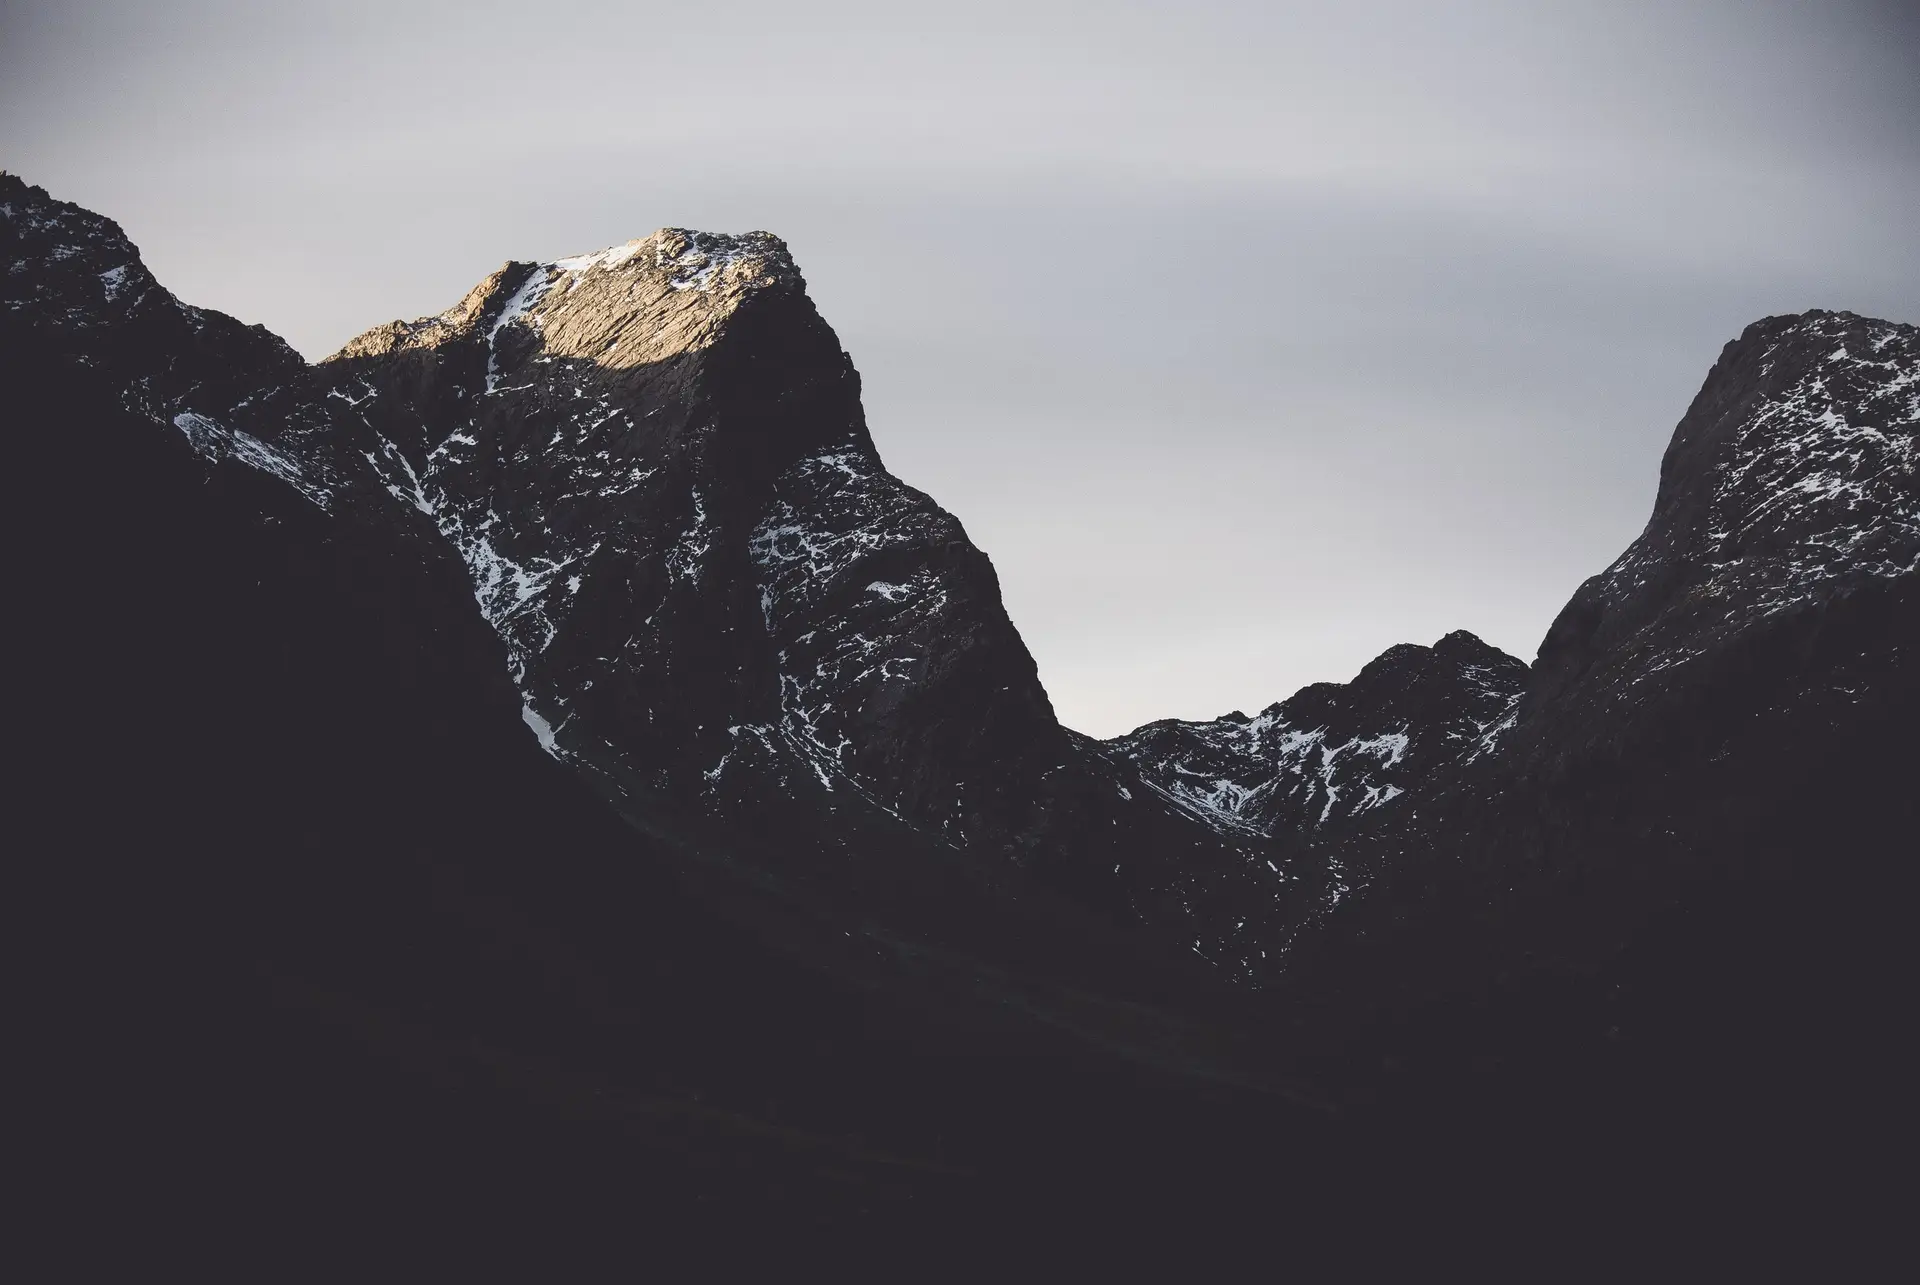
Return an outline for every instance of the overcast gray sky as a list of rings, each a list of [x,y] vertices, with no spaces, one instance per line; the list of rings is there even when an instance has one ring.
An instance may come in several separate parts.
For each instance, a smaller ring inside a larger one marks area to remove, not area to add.
[[[1384,647],[1466,627],[1526,659],[1578,581],[1609,563],[1646,519],[1666,438],[1722,345],[1759,316],[1825,306],[1920,322],[1920,20],[1908,0],[1228,3],[775,3],[120,3],[0,1],[0,165],[119,220],[176,294],[269,326],[317,358],[372,323],[441,310],[505,258],[555,258],[678,225],[784,235],[865,379],[870,425],[889,466],[954,511],[998,565],[1007,600],[1065,722],[1104,736],[1149,719],[1259,708],[1311,681],[1347,678]]]

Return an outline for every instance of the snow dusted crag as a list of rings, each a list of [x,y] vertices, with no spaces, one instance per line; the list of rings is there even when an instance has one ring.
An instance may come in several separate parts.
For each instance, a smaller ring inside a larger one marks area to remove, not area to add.
[[[179,576],[235,574],[266,596],[305,594],[307,610],[346,593],[356,611],[372,611],[390,621],[383,664],[393,676],[420,662],[437,671],[435,679],[408,679],[409,694],[464,706],[463,715],[482,717],[489,702],[514,700],[498,639],[475,617],[471,579],[415,491],[392,488],[364,420],[289,345],[265,329],[181,302],[154,279],[117,223],[0,173],[0,301],[14,354],[31,353],[36,369],[32,392],[92,431],[59,424],[59,449],[92,451],[103,482],[125,472],[178,515],[177,529],[154,534],[154,548],[167,547],[167,537],[226,530],[222,547]],[[267,609],[236,600],[207,607],[209,615]],[[109,444],[131,427],[135,443],[116,450]],[[249,574],[232,570],[227,561],[259,564]],[[190,501],[169,491],[191,483]]]
[[[306,366],[297,353],[262,327],[248,327],[228,316],[182,303],[154,279],[116,223],[79,207],[52,199],[13,176],[0,174],[0,250],[8,263],[0,294],[10,321],[27,326],[101,385],[117,389],[125,406],[180,434],[208,464],[232,457],[276,477],[325,508],[326,488],[281,448],[222,423],[203,412],[224,408],[264,380],[295,377]]]
[[[507,265],[441,316],[370,330],[323,364],[334,394],[368,425],[380,444],[371,457],[391,487],[430,514],[470,566],[482,611],[510,646],[516,678],[559,752],[608,756],[648,784],[688,798],[713,794],[748,761],[827,792],[847,787],[858,756],[850,721],[884,716],[887,699],[937,684],[924,649],[945,618],[973,625],[992,573],[971,549],[939,566],[927,561],[965,544],[957,521],[885,474],[862,421],[857,374],[811,303],[784,245],[764,232],[736,238],[669,229],[617,248],[548,263]],[[1003,648],[1020,646],[1002,615],[985,623]]]
[[[369,462],[390,489],[430,516],[469,566],[482,612],[507,643],[532,724],[546,745],[618,743],[651,774],[685,761],[682,751],[697,742],[717,762],[747,699],[721,660],[749,647],[747,533],[727,528],[740,506],[761,501],[765,420],[782,394],[793,432],[784,449],[825,449],[848,438],[853,375],[817,316],[787,336],[794,344],[718,344],[720,328],[739,314],[806,306],[798,274],[778,241],[763,234],[728,239],[665,230],[607,251],[549,263],[505,265],[443,315],[369,330],[319,368],[331,394],[367,427]],[[796,363],[807,366],[805,378],[787,379]]]
[[[1375,658],[1350,684],[1315,684],[1249,718],[1237,712],[1209,722],[1159,721],[1105,744],[1140,770],[1143,780],[1158,793],[1221,830],[1272,837],[1368,816],[1397,802],[1447,765],[1475,759],[1496,743],[1520,696],[1526,665],[1460,630],[1428,648],[1404,643]]]
[[[1541,650],[1541,672],[1529,698],[1529,712],[1592,702],[1627,716],[1652,697],[1748,634],[1777,630],[1859,592],[1880,593],[1920,571],[1920,328],[1818,311],[1757,322],[1726,348],[1676,431],[1662,464],[1660,491],[1647,529],[1611,567],[1582,586],[1550,630]]]
[[[357,528],[382,530],[426,562],[442,561],[431,524],[406,516],[416,506],[410,493],[397,505],[366,451],[370,440],[346,403],[326,396],[307,363],[271,331],[181,302],[154,279],[117,223],[78,206],[54,200],[11,175],[0,175],[0,248],[9,262],[0,294],[11,321],[32,327],[36,342],[48,346],[99,390],[110,390],[121,408],[178,438],[212,475],[261,479],[262,494],[298,499],[295,510],[320,514]]]
[[[1886,854],[1909,845],[1916,818],[1910,728],[1920,716],[1920,675],[1911,652],[1920,634],[1920,328],[1820,311],[1762,320],[1725,348],[1671,439],[1647,528],[1611,567],[1584,583],[1554,623],[1498,736],[1439,773],[1419,806],[1364,833],[1334,836],[1295,863],[1337,867],[1356,892],[1305,948],[1325,977],[1388,966],[1404,983],[1417,957],[1464,960],[1459,925],[1474,923],[1474,950],[1509,967],[1555,964],[1585,969],[1631,953],[1655,916],[1725,917],[1725,896],[1777,897],[1727,931],[1795,940],[1837,934],[1823,949],[1845,951],[1847,910],[1824,926],[1813,916],[1851,885],[1874,886]],[[1687,948],[1733,958],[1750,945],[1710,947],[1706,928],[1693,927]]]

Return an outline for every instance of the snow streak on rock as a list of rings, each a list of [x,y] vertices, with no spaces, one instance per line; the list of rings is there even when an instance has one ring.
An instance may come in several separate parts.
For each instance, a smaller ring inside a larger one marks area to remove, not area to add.
[[[329,493],[325,488],[309,480],[295,461],[285,453],[244,432],[226,428],[206,416],[192,412],[183,412],[173,417],[173,423],[186,437],[197,453],[210,462],[233,459],[280,479],[323,510],[329,509]]]
[[[964,537],[951,517],[888,474],[869,450],[845,449],[799,459],[776,483],[776,499],[752,533],[749,550],[760,577],[758,599],[767,632],[783,644],[779,653],[780,726],[829,782],[832,772],[850,770],[853,723],[905,698],[925,665],[927,646],[938,638],[940,617],[950,590],[925,554]],[[872,573],[888,565],[911,568],[903,581],[875,580]]]

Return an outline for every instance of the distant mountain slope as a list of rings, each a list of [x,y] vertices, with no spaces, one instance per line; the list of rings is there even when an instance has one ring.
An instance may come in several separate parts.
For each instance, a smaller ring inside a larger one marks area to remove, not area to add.
[[[1394,647],[1367,665],[1351,684],[1315,684],[1249,718],[1238,713],[1208,722],[1157,721],[1106,744],[1136,766],[1151,787],[1219,827],[1270,836],[1351,819],[1393,803],[1448,763],[1476,758],[1496,743],[1521,692],[1526,666],[1462,630],[1427,648],[1409,644]]]

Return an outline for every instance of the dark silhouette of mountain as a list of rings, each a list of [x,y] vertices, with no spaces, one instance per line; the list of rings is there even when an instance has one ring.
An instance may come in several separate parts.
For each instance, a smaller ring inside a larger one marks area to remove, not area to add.
[[[1854,852],[1874,864],[1875,837],[1900,839],[1911,816],[1912,792],[1892,784],[1912,763],[1900,729],[1916,695],[1907,655],[1917,639],[1913,574],[1920,569],[1920,424],[1920,330],[1841,314],[1819,312],[1758,322],[1727,348],[1678,428],[1665,458],[1655,511],[1645,531],[1612,566],[1583,585],[1553,625],[1496,738],[1435,775],[1433,806],[1399,813],[1363,840],[1349,831],[1331,846],[1360,851],[1382,878],[1430,879],[1439,850],[1478,853],[1449,867],[1480,871],[1491,884],[1565,889],[1632,878],[1641,886],[1570,937],[1567,923],[1536,919],[1534,953],[1590,963],[1614,949],[1644,911],[1731,874],[1788,878],[1820,848],[1832,869]]]
[[[820,783],[807,756],[780,763],[749,793],[676,797],[645,777],[674,763],[665,741],[631,740],[594,758],[561,749],[516,683],[532,667],[469,566],[473,544],[450,538],[366,416],[338,392],[339,366],[310,367],[267,333],[180,303],[150,279],[117,226],[7,177],[0,195],[6,255],[3,399],[21,432],[8,506],[39,548],[21,598],[44,605],[45,627],[27,634],[25,725],[39,729],[25,790],[46,935],[39,1005],[53,1033],[41,1101],[60,1103],[43,1162],[48,1187],[81,1211],[109,1209],[128,1238],[297,1263],[321,1228],[435,1230],[491,1242],[467,1221],[484,1209],[497,1232],[571,1225],[610,1233],[639,1209],[656,1239],[735,1251],[742,1209],[771,1253],[800,1235],[873,1238],[980,1221],[1006,1236],[1071,1226],[1120,1199],[1205,1214],[1232,1186],[1203,1195],[1193,1169],[1273,1144],[1324,1145],[1327,1112],[1250,1053],[1237,1009],[1190,954],[1167,956],[1138,928],[1065,897],[1005,851],[987,860],[878,806],[850,776]]]
[[[1530,669],[1465,633],[1385,652],[1348,685],[1316,684],[1250,718],[1156,723],[1103,743],[1061,727],[983,556],[955,518],[887,472],[864,423],[857,375],[778,239],[669,230],[591,256],[503,267],[439,317],[380,326],[313,366],[265,331],[174,300],[112,222],[0,175],[1,398],[17,430],[10,506],[29,538],[30,867],[47,881],[47,1001],[63,1103],[56,1186],[150,1208],[154,1232],[188,1237],[179,1202],[220,1204],[267,1243],[292,1244],[319,1210],[454,1224],[479,1209],[606,1230],[632,1215],[688,1241],[758,1235],[1068,1237],[1128,1222],[1225,1246],[1278,1226],[1300,1246],[1371,1224],[1469,1228],[1492,1207],[1539,1230],[1634,1217],[1704,1183],[1701,1219],[1769,1206],[1839,1151],[1812,1103],[1899,1064],[1886,1046],[1906,957],[1895,915],[1913,830],[1920,338],[1914,328],[1824,312],[1762,321],[1727,349],[1673,438],[1647,533],[1568,604]]]
[[[1920,638],[1920,488],[1920,330],[1837,312],[1759,321],[1727,347],[1674,434],[1649,526],[1613,566],[1583,585],[1549,631],[1506,728],[1491,749],[1438,775],[1420,804],[1371,830],[1310,839],[1294,856],[1339,868],[1357,894],[1296,935],[1280,990],[1321,1044],[1315,1080],[1418,1129],[1438,1129],[1457,1148],[1485,1127],[1538,1133],[1524,1162],[1544,1172],[1569,1158],[1682,1205],[1701,1193],[1810,1220],[1832,1199],[1869,1225],[1877,1197],[1867,1176],[1896,1158],[1886,1125],[1902,1096],[1903,1035],[1888,1021],[1913,970],[1911,936],[1902,928],[1916,829],[1915,753],[1907,731],[1920,711],[1914,649]]]

